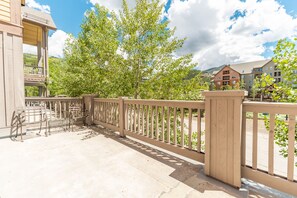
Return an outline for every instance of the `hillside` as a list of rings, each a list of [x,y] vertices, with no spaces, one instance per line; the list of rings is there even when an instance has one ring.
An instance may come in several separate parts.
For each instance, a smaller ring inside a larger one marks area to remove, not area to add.
[[[203,71],[203,73],[207,73],[212,74],[214,71],[218,71],[222,69],[225,65],[221,65],[223,66],[215,67],[211,68]]]

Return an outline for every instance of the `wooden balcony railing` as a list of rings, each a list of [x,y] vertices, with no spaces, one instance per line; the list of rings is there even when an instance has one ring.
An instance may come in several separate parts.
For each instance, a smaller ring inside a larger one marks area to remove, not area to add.
[[[113,99],[106,99],[96,98],[92,95],[84,96],[82,100],[78,98],[26,98],[26,105],[43,102],[51,111],[53,117],[61,118],[73,102],[86,108],[90,114],[90,122],[118,132],[122,137],[129,136],[183,156],[205,163],[204,169],[206,174],[233,186],[240,187],[242,178],[249,179],[290,194],[297,196],[297,169],[295,164],[297,161],[295,152],[297,148],[296,133],[297,104],[271,103],[247,102],[243,101],[245,93],[241,91],[217,91],[204,93],[205,101],[175,101],[153,100],[137,100],[125,98]],[[281,117],[284,124],[284,141],[288,146],[282,147],[276,144],[277,139],[275,135]],[[279,149],[284,149],[287,154],[280,156]],[[263,115],[267,117],[263,121]]]
[[[246,102],[243,102],[243,109],[242,134],[242,176],[244,177],[277,189],[283,191],[296,195],[297,179],[297,168],[294,164],[297,163],[295,152],[297,148],[296,136],[297,138],[296,127],[297,104],[281,103]],[[285,144],[282,149],[276,142],[275,133],[276,132],[281,134]],[[281,149],[287,150],[287,154],[279,154]],[[277,123],[277,120],[282,120]],[[265,120],[262,119],[266,116]]]
[[[47,111],[47,118],[48,118],[50,122],[51,120],[64,119],[68,118],[69,107],[71,106],[75,106],[83,108],[82,98],[47,98],[33,97],[31,98],[26,98],[25,101],[25,105],[28,106],[42,106],[46,107]],[[26,115],[27,121],[28,123],[35,122],[37,118],[37,117],[29,115]]]
[[[36,83],[41,82],[45,82],[46,78],[46,76],[45,71],[43,67],[33,66],[24,66],[24,72],[25,82],[28,83],[33,82],[31,83],[38,82]]]

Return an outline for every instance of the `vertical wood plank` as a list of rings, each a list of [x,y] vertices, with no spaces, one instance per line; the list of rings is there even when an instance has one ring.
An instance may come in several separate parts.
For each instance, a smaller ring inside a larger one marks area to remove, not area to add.
[[[227,163],[226,165],[227,181],[228,183],[233,184],[234,180],[234,159],[233,161],[234,155],[234,113],[234,100],[232,99],[228,99],[227,102],[227,106],[228,104],[226,111],[227,111],[227,115],[225,116],[227,119],[227,123],[226,121],[227,127],[227,154],[226,159]]]
[[[295,122],[296,116],[294,115],[289,115],[289,126],[288,143],[288,159],[287,174],[287,178],[289,181],[293,181],[294,179],[294,159],[295,141]]]
[[[241,141],[241,136],[240,131],[241,133],[242,114],[242,102],[243,98],[237,97],[239,98],[234,99],[234,113],[233,134],[233,148],[234,146],[233,152],[234,158],[233,162],[234,166],[233,171],[233,185],[239,187],[241,186],[241,154],[240,147],[241,149],[241,144],[240,139]]]
[[[211,100],[207,98],[206,97],[205,104],[205,109],[206,113],[205,122],[205,168],[205,173],[206,175],[210,175],[210,170],[211,166],[210,162],[211,148],[210,146],[211,142],[210,129],[211,131]]]
[[[184,108],[181,108],[181,147],[184,148]]]
[[[160,107],[156,106],[156,140],[159,140],[159,108]]]
[[[136,110],[137,106],[136,105],[137,104],[133,105],[134,110],[133,113],[133,119],[134,117],[133,122],[134,132],[137,133],[137,128],[136,130],[137,125],[136,120],[137,122],[137,114],[136,116],[137,112],[137,108]]]
[[[171,116],[170,113],[170,108],[168,105],[167,110],[167,143],[171,144],[169,143],[171,143],[170,138],[171,133],[170,130],[170,119],[171,121],[170,116]]]
[[[201,152],[201,109],[197,109],[197,151],[200,152]]]
[[[242,146],[241,151],[242,149],[241,158],[241,164],[244,166],[246,166],[246,112],[243,112],[242,121]]]
[[[217,102],[217,112],[221,112],[217,114],[217,137],[216,142],[217,152],[219,152],[220,153],[216,155],[217,157],[217,162],[216,166],[217,178],[221,180],[222,181],[227,181],[227,171],[229,167],[227,165],[227,142],[228,128],[227,130],[228,124],[227,116],[228,110],[228,106],[227,99],[218,99]],[[233,134],[232,137],[229,137],[233,139]]]
[[[189,112],[189,116],[188,120],[189,118],[188,128],[189,126],[188,131],[188,145],[189,149],[192,149],[192,118],[193,120],[192,115],[192,110],[190,107]]]
[[[210,143],[211,147],[210,154],[211,158],[210,165],[211,175],[216,178],[217,176],[217,172],[216,170],[219,165],[217,159],[217,137],[218,139],[217,132],[217,100],[215,99],[211,99],[211,116],[209,122],[210,120],[210,128],[211,134]]]
[[[140,107],[142,106],[138,105],[138,114],[137,112],[138,116],[138,124],[137,122],[138,134],[142,133],[141,132],[141,108]]]
[[[174,120],[173,127],[174,129],[173,128],[174,134],[174,145],[177,146],[177,109],[175,106],[174,111]]]
[[[153,140],[154,136],[154,106],[151,106],[151,137]]]
[[[146,106],[142,105],[142,135],[146,134],[144,133],[145,131],[145,122],[144,118],[145,112],[145,107]]]
[[[162,129],[162,133],[161,131],[162,135],[162,142],[164,142],[164,106],[162,106],[162,114],[161,121],[162,127],[161,125]]]
[[[128,130],[129,126],[128,128],[128,105],[126,104],[124,104],[125,108],[125,116],[124,114],[125,120],[125,127],[124,125],[125,130]]]
[[[59,117],[61,120],[62,116],[62,105],[60,100],[59,102]]]
[[[257,160],[258,152],[257,154],[258,150],[258,114],[259,113],[255,112],[253,114],[253,141],[252,158],[252,168],[256,170],[257,168]]]
[[[147,106],[146,111],[146,136],[149,137],[149,110],[150,112],[149,106]]]
[[[270,125],[269,136],[268,153],[268,173],[271,175],[275,174],[274,173],[274,136],[275,120],[275,114],[270,114]]]

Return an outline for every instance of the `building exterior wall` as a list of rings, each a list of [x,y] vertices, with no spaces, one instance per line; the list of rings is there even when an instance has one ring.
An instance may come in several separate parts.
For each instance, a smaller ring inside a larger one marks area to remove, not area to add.
[[[242,79],[245,85],[245,90],[246,90],[250,93],[252,89],[254,77],[254,74],[244,74],[246,75],[241,75],[241,79]]]
[[[280,70],[276,67],[276,64],[272,61],[271,61],[265,65],[262,70],[263,70],[263,73],[265,73],[269,75],[274,78],[276,83],[284,81],[283,80],[282,75]]]
[[[214,84],[216,88],[216,89],[220,89],[224,86],[230,85],[228,86],[233,86],[237,83],[240,82],[240,74],[228,66],[226,66],[218,72],[214,77]]]
[[[10,126],[10,123],[13,111],[17,108],[24,106],[24,83],[23,60],[23,41],[22,37],[21,14],[21,0],[10,1],[11,12],[10,15],[10,21],[0,20],[0,129],[6,127]]]

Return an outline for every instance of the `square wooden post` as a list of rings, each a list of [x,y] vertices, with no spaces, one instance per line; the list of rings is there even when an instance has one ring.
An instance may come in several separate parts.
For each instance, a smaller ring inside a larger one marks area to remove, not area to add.
[[[205,122],[206,127],[205,140],[205,174],[231,185],[237,187],[241,187],[241,138],[242,116],[242,104],[244,97],[248,93],[244,91],[207,91],[202,93],[205,97],[205,111],[206,115]]]
[[[119,97],[119,129],[120,135],[121,137],[125,137],[125,132],[124,134],[125,126],[125,110],[124,99],[125,101],[126,97]]]
[[[84,113],[87,113],[88,115],[88,116],[85,122],[86,122],[87,125],[92,125],[94,122],[94,98],[98,96],[95,94],[90,94],[88,95],[84,95],[82,96],[83,100]]]

